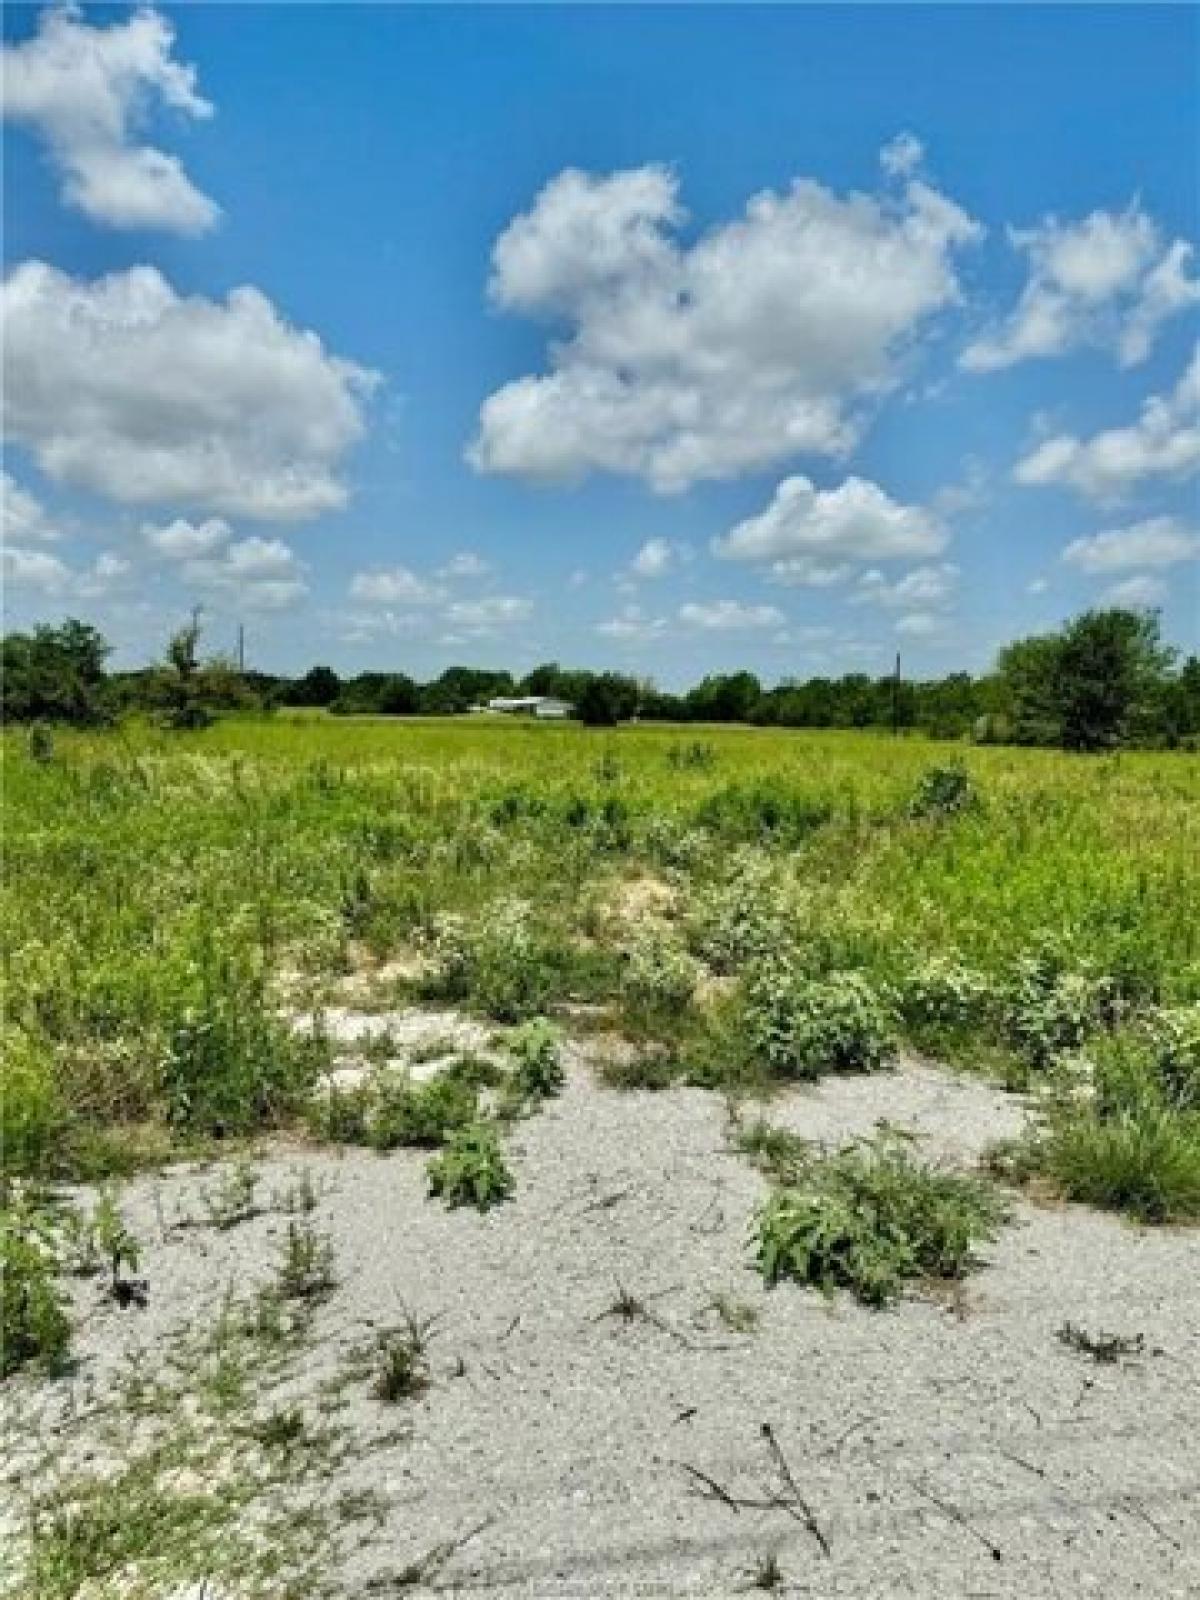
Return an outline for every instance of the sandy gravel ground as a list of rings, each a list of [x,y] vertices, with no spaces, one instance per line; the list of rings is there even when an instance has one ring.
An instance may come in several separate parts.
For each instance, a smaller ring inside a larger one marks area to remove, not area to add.
[[[268,1186],[308,1166],[322,1189],[314,1219],[334,1237],[338,1289],[316,1313],[314,1355],[295,1392],[317,1384],[364,1325],[391,1323],[404,1307],[440,1316],[430,1390],[406,1408],[409,1435],[340,1466],[331,1493],[369,1487],[387,1498],[380,1538],[338,1558],[340,1590],[362,1595],[367,1580],[487,1521],[429,1580],[443,1595],[520,1597],[723,1596],[749,1592],[757,1562],[776,1555],[785,1594],[830,1597],[1184,1597],[1200,1592],[1200,1234],[1142,1230],[1081,1209],[1044,1210],[1023,1203],[961,1296],[875,1312],[788,1286],[765,1292],[751,1264],[747,1233],[763,1180],[728,1148],[723,1102],[704,1091],[622,1092],[600,1088],[577,1062],[566,1093],[511,1136],[516,1198],[490,1215],[447,1210],[426,1198],[422,1155],[274,1153],[261,1163]],[[202,1318],[229,1284],[263,1281],[287,1223],[271,1213],[227,1232],[162,1227],[212,1172],[140,1181],[123,1203],[145,1245],[151,1304],[140,1314],[90,1306],[79,1373],[42,1402],[47,1425],[86,1389],[101,1389],[131,1347],[161,1350],[170,1328]],[[889,1076],[827,1082],[773,1102],[771,1120],[830,1141],[869,1132],[880,1118],[919,1132],[929,1153],[964,1164],[1021,1122],[1018,1101],[915,1063]],[[1102,1366],[1055,1338],[1065,1320],[1095,1332],[1145,1335],[1144,1355]],[[344,1396],[351,1427],[376,1428],[380,1403],[360,1384]],[[733,1332],[712,1306],[722,1294],[758,1312],[754,1331]],[[608,1315],[619,1285],[645,1301],[655,1320]],[[767,1423],[799,1491],[789,1490],[762,1426]],[[737,1504],[802,1498],[809,1512]]]

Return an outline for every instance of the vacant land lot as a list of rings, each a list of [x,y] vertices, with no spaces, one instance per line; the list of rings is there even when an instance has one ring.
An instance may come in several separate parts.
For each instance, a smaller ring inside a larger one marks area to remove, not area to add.
[[[40,1596],[447,1593],[927,1595],[1190,1594],[1196,1586],[1200,1342],[1200,790],[1195,758],[1135,753],[1097,760],[850,734],[277,717],[170,735],[143,728],[6,741],[4,1350],[10,1590]]]

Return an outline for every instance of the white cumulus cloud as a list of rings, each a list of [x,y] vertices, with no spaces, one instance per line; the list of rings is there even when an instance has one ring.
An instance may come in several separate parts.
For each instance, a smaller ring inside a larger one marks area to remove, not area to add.
[[[802,453],[842,456],[862,431],[862,402],[895,383],[898,360],[933,316],[960,298],[953,255],[982,232],[958,206],[923,182],[911,178],[896,196],[837,195],[812,180],[798,180],[784,193],[765,191],[751,198],[743,216],[712,228],[689,246],[677,238],[685,217],[673,171],[651,165],[602,177],[571,169],[556,176],[500,236],[493,251],[492,300],[505,309],[566,323],[569,333],[548,346],[549,371],[509,382],[486,399],[469,459],[479,470],[545,481],[569,481],[596,470],[635,475],[665,493],[702,481],[729,478]]]
[[[1026,486],[1063,485],[1098,503],[1119,501],[1144,480],[1159,478],[1178,482],[1200,472],[1200,345],[1176,387],[1169,395],[1148,397],[1135,424],[1103,431],[1086,440],[1064,433],[1045,439],[1016,465],[1013,477]]]
[[[881,571],[873,569],[863,574],[859,582],[856,598],[894,609],[922,608],[929,609],[945,606],[953,600],[957,592],[960,569],[953,563],[946,562],[917,567],[890,583]]]
[[[4,329],[4,417],[7,434],[27,447],[47,476],[126,504],[165,503],[195,511],[279,521],[297,521],[340,507],[348,496],[337,472],[343,457],[364,430],[363,403],[377,379],[372,372],[327,353],[316,334],[290,326],[261,292],[249,286],[232,291],[225,302],[179,295],[156,268],[141,266],[94,281],[79,280],[35,260],[17,266],[5,280],[0,298]]]
[[[1124,527],[1073,540],[1064,549],[1061,560],[1088,573],[1104,573],[1140,568],[1163,568],[1195,560],[1200,554],[1200,536],[1174,517],[1164,515],[1143,520]]]
[[[851,476],[835,489],[819,491],[807,477],[797,475],[781,481],[766,508],[711,543],[717,557],[765,566],[778,582],[819,587],[842,581],[851,574],[853,563],[937,555],[944,549],[950,536],[938,519],[922,507],[895,502],[877,483]]]
[[[987,372],[1034,358],[1054,357],[1086,344],[1114,349],[1122,366],[1132,366],[1148,356],[1162,323],[1200,301],[1200,280],[1188,274],[1193,247],[1181,240],[1166,242],[1157,224],[1135,203],[1121,213],[1098,210],[1075,222],[1062,222],[1051,216],[1036,228],[1010,231],[1010,242],[1029,259],[1029,276],[1017,305],[1004,322],[967,346],[959,362],[968,371]]]
[[[428,605],[436,603],[445,598],[445,590],[402,565],[391,568],[360,572],[352,577],[349,588],[352,598],[368,603],[388,606],[405,605]]]
[[[252,536],[223,545],[218,553],[185,560],[181,572],[184,581],[218,594],[225,600],[248,610],[265,611],[284,610],[299,602],[308,591],[304,566],[284,540]]]
[[[780,626],[785,622],[785,615],[775,606],[759,604],[745,604],[729,598],[709,603],[689,602],[681,605],[678,611],[678,620],[686,627],[707,631],[740,631]]]
[[[169,560],[187,560],[213,555],[230,541],[232,534],[231,526],[223,519],[213,518],[197,523],[179,517],[166,525],[144,524],[141,531],[144,542],[156,554]]]
[[[664,575],[676,565],[679,559],[679,552],[671,542],[661,537],[653,537],[643,544],[631,562],[630,569],[633,574],[641,578],[653,579]]]
[[[36,496],[17,482],[7,471],[0,471],[0,542],[21,544],[27,541],[54,541],[60,537],[60,531]]]
[[[42,12],[35,36],[3,48],[4,116],[34,130],[44,141],[61,178],[63,201],[96,222],[120,229],[148,228],[193,235],[209,230],[219,216],[218,207],[191,182],[178,158],[150,145],[133,142],[135,132],[155,105],[185,118],[207,119],[213,106],[197,92],[195,69],[173,59],[174,28],[163,16],[148,8],[106,27],[90,27],[78,6],[65,5]]]

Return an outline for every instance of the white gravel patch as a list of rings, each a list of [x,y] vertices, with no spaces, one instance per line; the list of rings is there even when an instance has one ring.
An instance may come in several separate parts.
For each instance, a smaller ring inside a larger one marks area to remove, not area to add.
[[[406,1408],[412,1436],[341,1466],[330,1492],[371,1487],[388,1497],[382,1547],[365,1546],[335,1574],[339,1592],[360,1595],[367,1580],[491,1519],[430,1581],[441,1595],[539,1597],[730,1596],[746,1592],[755,1561],[774,1552],[786,1578],[779,1593],[859,1600],[1191,1596],[1200,1592],[1200,1234],[1141,1230],[1081,1209],[1038,1210],[1022,1202],[957,1307],[914,1298],[882,1313],[785,1285],[767,1292],[753,1268],[747,1236],[763,1180],[728,1148],[721,1098],[701,1091],[625,1092],[602,1089],[576,1064],[566,1093],[510,1137],[517,1195],[494,1213],[448,1212],[427,1197],[420,1153],[278,1153],[262,1162],[265,1191],[306,1166],[323,1191],[313,1219],[334,1237],[339,1288],[317,1314],[309,1383],[315,1386],[363,1325],[394,1323],[403,1307],[440,1316],[430,1391]],[[52,1410],[105,1383],[130,1348],[161,1349],[171,1328],[203,1317],[232,1279],[250,1285],[268,1278],[287,1219],[269,1214],[228,1232],[161,1229],[203,1180],[193,1171],[134,1183],[122,1202],[145,1246],[151,1301],[145,1312],[94,1311],[81,1334],[79,1375],[48,1390]],[[769,1118],[819,1139],[867,1134],[881,1117],[922,1134],[931,1153],[963,1161],[1020,1124],[1019,1102],[914,1062],[895,1074],[831,1081],[772,1102]],[[740,1497],[762,1500],[780,1488],[761,1429],[771,1426],[830,1551],[788,1510],[735,1509],[701,1494],[689,1465]],[[1093,1332],[1144,1333],[1148,1353],[1120,1365],[1099,1366],[1055,1339],[1067,1319]],[[757,1331],[732,1333],[711,1308],[718,1293],[754,1307]],[[379,1405],[363,1383],[347,1393],[349,1424],[378,1432]],[[660,1323],[606,1316],[618,1284],[646,1301]]]

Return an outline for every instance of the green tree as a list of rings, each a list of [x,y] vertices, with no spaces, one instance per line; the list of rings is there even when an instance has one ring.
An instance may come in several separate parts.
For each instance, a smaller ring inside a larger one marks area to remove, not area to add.
[[[621,721],[627,720],[637,713],[640,695],[637,683],[632,679],[616,673],[602,673],[590,676],[582,686],[575,704],[578,718],[588,726],[614,726]]]
[[[68,619],[59,626],[40,625],[31,634],[6,635],[0,650],[0,702],[4,719],[16,721],[46,720],[85,724],[103,720],[106,713],[104,664],[111,649],[97,629],[76,619]]]
[[[1163,646],[1156,612],[1111,609],[1088,611],[1069,624],[1062,635],[1058,659],[1058,687],[1062,745],[1066,748],[1089,751],[1115,747],[1135,737],[1151,737],[1159,728],[1174,652]]]

